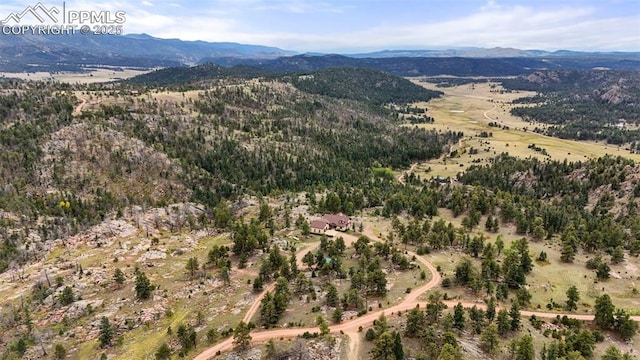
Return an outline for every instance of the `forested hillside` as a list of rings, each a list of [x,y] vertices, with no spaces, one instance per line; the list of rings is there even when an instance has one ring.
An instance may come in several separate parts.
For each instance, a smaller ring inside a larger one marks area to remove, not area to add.
[[[640,135],[635,126],[640,120],[640,105],[638,101],[640,96],[640,74],[636,71],[586,70],[560,70],[556,71],[541,71],[516,79],[501,80],[506,89],[538,91],[539,95],[532,98],[524,98],[519,101],[528,105],[512,109],[512,114],[520,116],[529,121],[542,123],[549,125],[535,130],[557,137],[582,140],[604,140],[611,144],[621,145],[639,141]],[[635,151],[636,145],[632,144],[631,149]]]
[[[144,95],[123,99],[110,95],[130,91],[117,85],[97,86],[88,91],[69,86],[3,82],[1,144],[1,179],[0,206],[8,223],[35,230],[44,241],[70,235],[132,205],[159,206],[175,202],[192,201],[212,209],[223,199],[231,200],[250,194],[267,195],[275,191],[304,191],[341,187],[377,192],[389,178],[374,177],[371,169],[380,167],[405,168],[413,162],[440,156],[444,145],[457,140],[459,134],[433,132],[396,126],[394,114],[369,109],[374,100],[365,103],[313,95],[279,82],[239,80],[232,84],[226,81],[209,83],[192,96],[171,102],[154,99],[151,92],[142,88]],[[7,247],[0,270],[7,267],[20,247],[11,240],[12,245]],[[91,109],[71,115],[80,98],[92,103]],[[393,83],[385,83],[377,90],[382,91]],[[5,232],[3,239],[15,239]],[[41,223],[37,230],[31,225]]]
[[[329,68],[306,75],[288,77],[296,88],[309,93],[329,96],[334,98],[355,100],[380,105],[390,103],[402,104],[420,101],[426,101],[442,95],[442,93],[425,89],[406,80],[377,70],[357,68]]]

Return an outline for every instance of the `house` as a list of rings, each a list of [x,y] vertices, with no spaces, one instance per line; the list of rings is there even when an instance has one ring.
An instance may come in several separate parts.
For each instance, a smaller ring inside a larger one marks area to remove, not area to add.
[[[325,233],[329,228],[329,224],[326,222],[322,220],[314,220],[310,222],[311,233],[315,234],[319,234],[321,235]]]
[[[326,222],[330,228],[335,229],[341,231],[347,231],[351,224],[351,219],[347,216],[341,213],[336,214],[327,214],[322,217],[322,221]]]

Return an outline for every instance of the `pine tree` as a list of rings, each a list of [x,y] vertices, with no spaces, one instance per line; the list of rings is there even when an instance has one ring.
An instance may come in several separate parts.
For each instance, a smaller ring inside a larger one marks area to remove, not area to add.
[[[605,294],[596,299],[595,304],[595,315],[594,320],[597,326],[598,326],[602,329],[608,329],[612,328],[615,322],[614,317],[614,313],[615,307],[612,302],[608,294]]]
[[[566,263],[570,263],[574,261],[575,255],[575,250],[573,246],[571,244],[567,243],[563,243],[562,245],[561,254],[561,261],[562,261]]]
[[[425,328],[426,324],[426,320],[425,315],[423,311],[416,307],[410,310],[407,315],[405,333],[405,337],[413,338],[420,337]]]
[[[275,359],[277,353],[276,350],[275,344],[272,338],[265,344],[265,352],[263,356],[263,360],[271,360]]]
[[[339,296],[338,292],[336,287],[330,284],[328,290],[327,289],[326,302],[327,306],[334,307],[338,306]]]
[[[191,278],[192,278],[196,275],[195,274],[199,267],[198,261],[196,257],[192,257],[188,259],[185,267],[186,269],[189,273]]]
[[[496,324],[489,324],[481,334],[481,345],[485,352],[492,356],[496,354],[499,346],[498,331]]]
[[[509,312],[509,316],[511,320],[510,323],[510,327],[512,331],[517,331],[520,327],[521,318],[519,307],[517,302],[513,302]]]
[[[511,324],[509,320],[509,314],[507,310],[503,309],[502,309],[498,312],[496,321],[497,323],[497,328],[498,332],[501,336],[505,336],[511,329]]]
[[[57,360],[62,360],[66,357],[67,353],[66,349],[65,348],[62,344],[56,344],[54,350],[54,358]]]
[[[153,288],[150,281],[144,273],[138,269],[136,269],[136,281],[135,285],[136,297],[141,300],[145,300],[150,298]]]
[[[386,331],[378,336],[374,341],[374,346],[371,351],[372,359],[375,360],[393,360],[395,357],[394,351],[395,345],[395,338],[392,333]]]
[[[517,343],[516,360],[535,360],[535,352],[531,335],[525,334]]]
[[[395,360],[404,360],[404,351],[400,335],[398,332],[394,332],[394,343],[393,352],[395,356]]]
[[[330,329],[327,323],[324,319],[322,315],[318,315],[316,319],[316,323],[318,324],[320,331],[320,335],[323,336],[329,334],[330,330]]]
[[[578,290],[576,286],[571,286],[567,291],[566,296],[567,294],[567,300],[566,304],[567,306],[567,310],[570,311],[577,310],[577,302],[580,298]]]
[[[461,331],[464,329],[465,325],[465,312],[464,308],[461,303],[458,303],[454,308],[453,323],[453,327]]]
[[[334,323],[340,323],[342,320],[343,312],[341,308],[341,307],[338,306],[332,313],[332,319]]]
[[[462,354],[459,348],[455,347],[451,344],[450,343],[446,343],[442,348],[442,349],[438,358],[438,360],[458,360],[463,358]]]
[[[64,306],[68,305],[74,302],[75,301],[75,297],[73,291],[73,290],[70,286],[66,286],[63,290],[59,297],[60,303]]]
[[[637,332],[638,328],[638,323],[630,318],[629,314],[625,311],[621,309],[618,309],[615,314],[615,321],[614,325],[615,329],[625,341],[629,340],[634,337]]]
[[[114,330],[107,317],[102,317],[101,319],[99,336],[99,340],[102,347],[110,346],[114,335]]]
[[[114,272],[114,276],[113,278],[118,287],[120,287],[124,284],[125,280],[125,278],[124,274],[120,268],[116,268]]]
[[[238,325],[234,330],[233,339],[233,344],[235,349],[242,351],[244,351],[248,349],[251,343],[252,338],[250,334],[251,328],[249,325],[242,321]]]
[[[168,343],[163,343],[157,350],[155,354],[155,359],[158,360],[169,360],[171,357],[171,348],[166,344]]]
[[[495,317],[496,313],[496,304],[495,306],[496,298],[492,297],[488,299],[487,304],[486,316],[489,321],[493,321]]]

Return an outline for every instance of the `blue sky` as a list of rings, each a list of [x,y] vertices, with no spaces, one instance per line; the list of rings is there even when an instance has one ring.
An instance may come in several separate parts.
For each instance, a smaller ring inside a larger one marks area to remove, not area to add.
[[[474,47],[512,47],[524,49],[554,50],[558,49],[640,51],[640,0],[388,0],[254,0],[168,1],[146,0],[141,1],[67,0],[67,8],[98,10],[123,10],[127,12],[126,33],[146,33],[159,37],[189,40],[225,41],[275,46],[295,51],[354,52],[390,49],[414,49]],[[34,5],[36,1],[5,1],[0,6],[1,14],[20,10],[28,5]],[[43,0],[44,5],[57,6],[62,2]]]

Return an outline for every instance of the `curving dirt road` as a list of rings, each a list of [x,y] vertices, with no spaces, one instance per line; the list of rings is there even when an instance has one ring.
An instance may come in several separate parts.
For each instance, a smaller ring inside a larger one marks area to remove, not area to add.
[[[369,326],[383,313],[388,317],[396,315],[400,312],[404,312],[417,307],[423,308],[427,306],[427,301],[419,301],[419,297],[431,289],[439,285],[442,279],[436,268],[425,258],[411,251],[406,251],[407,255],[413,257],[428,269],[431,274],[430,280],[420,287],[414,290],[405,297],[401,303],[388,308],[370,312],[362,316],[330,326],[330,333],[343,333],[349,337],[349,358],[359,358],[360,334],[358,330],[360,326],[365,327]],[[319,331],[318,327],[308,327],[306,328],[285,328],[251,332],[252,343],[262,343],[275,338],[295,338],[306,332],[312,333]],[[233,346],[233,339],[229,338],[205,350],[193,359],[198,360],[207,360],[215,356],[219,352],[231,350]],[[520,311],[523,316],[535,315],[538,317],[551,319],[566,315],[571,318],[585,321],[593,320],[594,315],[565,313],[556,313],[532,311]],[[272,284],[259,295],[249,309],[243,320],[247,322],[251,320],[259,308],[262,297],[276,285]],[[296,254],[298,262],[302,266],[302,257],[309,251],[313,251],[319,246],[319,242],[307,246]],[[475,306],[482,309],[486,309],[486,303],[463,301],[462,304],[466,309]],[[350,245],[357,240],[358,236],[342,233],[346,245]],[[375,241],[383,241],[368,229],[363,234]],[[443,301],[449,308],[456,305],[461,301]],[[633,320],[640,321],[640,316],[632,316]],[[397,180],[402,182],[403,174]],[[410,172],[417,165],[413,164]]]
[[[404,180],[406,175],[414,171],[415,168],[417,167],[418,163],[413,163],[409,169],[405,171],[404,171],[399,175],[397,179],[399,183],[403,184],[401,185],[406,185],[405,180]]]
[[[370,312],[363,316],[330,326],[330,333],[343,332],[350,337],[349,348],[350,357],[359,353],[359,336],[358,328],[369,326],[383,313],[390,315],[413,308],[420,303],[416,300],[423,294],[441,282],[441,277],[434,266],[423,257],[407,250],[406,255],[415,256],[417,261],[424,265],[431,273],[431,279],[425,284],[408,294],[400,304],[381,310]],[[255,331],[251,333],[253,343],[261,343],[276,338],[291,338],[296,337],[307,331],[311,333],[319,331],[318,327],[307,327],[309,328],[281,329],[275,329],[264,331]],[[233,345],[233,339],[229,338],[207,349],[193,359],[198,360],[207,360],[215,356],[218,351],[223,352],[231,349]],[[247,322],[251,320],[259,308],[261,300],[265,295],[267,291],[271,291],[275,285],[271,284],[268,288],[264,290],[256,299],[245,315],[243,321]],[[309,251],[314,251],[319,245],[318,241],[299,251],[296,255],[299,265],[302,265],[301,258]],[[356,241],[359,237],[349,234],[341,233],[347,247]],[[364,234],[374,241],[383,241],[368,229]]]
[[[495,120],[488,116],[488,113],[493,111],[497,108],[497,104],[495,102],[493,105],[493,108],[488,110],[483,113],[484,117],[491,122],[492,121],[494,121]]]
[[[80,115],[83,109],[87,102],[87,99],[83,98],[82,97],[82,102],[78,105],[76,107],[72,113],[73,116],[77,116]]]

